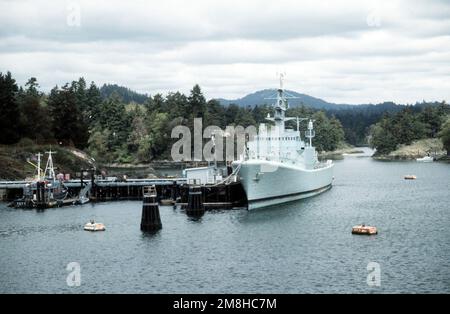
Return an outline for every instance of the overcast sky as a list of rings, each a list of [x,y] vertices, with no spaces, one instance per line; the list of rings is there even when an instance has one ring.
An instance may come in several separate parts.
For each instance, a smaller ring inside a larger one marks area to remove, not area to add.
[[[24,84],[29,77],[36,76],[44,92],[81,76],[100,85],[104,83],[116,83],[138,91],[152,94],[177,90],[187,93],[195,83],[199,83],[207,97],[238,98],[256,90],[277,87],[276,72],[286,72],[285,88],[339,103],[375,103],[386,101],[409,103],[425,100],[450,100],[450,1],[317,1],[246,0],[206,1],[187,0],[139,1],[19,1],[0,0],[0,72],[10,71],[20,84]]]

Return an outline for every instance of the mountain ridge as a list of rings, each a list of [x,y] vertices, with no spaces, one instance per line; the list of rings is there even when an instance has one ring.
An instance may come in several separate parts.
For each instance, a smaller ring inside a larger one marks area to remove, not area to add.
[[[249,106],[253,107],[257,105],[272,104],[273,100],[266,98],[269,97],[276,97],[277,89],[264,89],[246,95],[240,98],[230,100],[222,98],[215,99],[221,103],[221,104],[226,106],[231,104],[235,104],[239,106],[247,107]],[[351,106],[353,105],[331,103],[319,98],[314,97],[309,95],[300,93],[290,90],[286,90],[285,93],[289,96],[293,96],[296,98],[288,98],[288,102],[291,107],[297,107],[302,105],[302,104],[308,107],[312,107],[318,109],[323,109],[327,110],[332,109],[337,109],[336,105],[337,106]]]
[[[377,111],[397,112],[406,106],[403,104],[398,104],[391,101],[386,101],[381,103],[375,104],[368,103],[364,104],[355,104],[335,103],[326,101],[320,98],[301,93],[291,90],[285,90],[287,96],[292,96],[295,98],[288,98],[289,107],[294,108],[302,106],[318,110],[324,110],[329,112],[352,111]],[[221,105],[228,106],[232,104],[242,107],[253,107],[266,104],[271,106],[275,99],[266,99],[276,97],[277,89],[263,89],[251,93],[236,99],[215,98],[211,99],[218,101]],[[139,104],[144,104],[151,96],[148,94],[139,93],[129,88],[115,84],[105,84],[100,88],[100,92],[103,99],[107,98],[116,92],[125,103],[133,102]],[[415,107],[420,107],[422,103],[416,102]],[[436,104],[440,102],[438,102],[428,102]],[[426,102],[423,100],[422,104]]]
[[[392,102],[384,102],[380,104],[340,104],[326,101],[322,99],[305,94],[290,90],[285,90],[286,94],[296,97],[288,99],[289,107],[297,107],[303,105],[307,107],[318,109],[330,110],[351,109],[357,107],[378,106],[376,105],[386,104],[399,105]],[[234,99],[216,98],[215,100],[219,101],[223,105],[227,106],[231,104],[235,104],[242,107],[253,107],[257,105],[272,104],[273,100],[265,99],[269,96],[275,96],[277,91],[276,89],[264,89],[246,95],[240,98]]]

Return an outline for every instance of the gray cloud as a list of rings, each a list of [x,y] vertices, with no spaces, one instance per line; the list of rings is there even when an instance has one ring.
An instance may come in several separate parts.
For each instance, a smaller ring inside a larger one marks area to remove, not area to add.
[[[83,76],[100,84],[107,82],[122,84],[142,92],[151,93],[179,90],[187,92],[194,83],[200,83],[208,97],[239,97],[260,88],[267,88],[276,84],[275,73],[281,70],[288,72],[286,85],[290,88],[332,101],[350,103],[364,103],[391,100],[399,102],[413,102],[424,99],[441,100],[450,98],[450,3],[443,1],[325,1],[229,1],[167,1],[99,1],[0,1],[0,71],[10,70],[22,85],[29,76],[36,76],[45,90]],[[80,9],[80,27],[69,26],[66,21],[76,8]]]
[[[165,1],[137,1],[124,3],[120,1],[96,1],[95,6],[89,1],[29,1],[7,2],[2,5],[1,16],[3,25],[0,35],[24,35],[31,38],[40,38],[65,41],[128,40],[184,41],[230,39],[258,39],[273,40],[293,38],[304,36],[315,36],[348,33],[365,29],[365,8],[354,4],[343,10],[330,10],[327,4],[318,5],[308,1],[301,5],[296,1],[239,1],[231,0],[211,3],[210,1],[191,1],[167,0]],[[66,22],[68,14],[73,13],[69,4],[75,4],[72,8],[79,8],[81,27],[68,27]]]

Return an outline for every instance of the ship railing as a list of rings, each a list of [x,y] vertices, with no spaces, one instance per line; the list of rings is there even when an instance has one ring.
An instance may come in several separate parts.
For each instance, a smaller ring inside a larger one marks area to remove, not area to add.
[[[263,154],[258,154],[255,152],[249,152],[251,153],[241,155],[240,161],[241,160],[246,161],[250,159],[256,159],[269,161],[287,163],[295,163],[297,159],[293,157],[291,153],[279,154],[272,152],[273,153]]]

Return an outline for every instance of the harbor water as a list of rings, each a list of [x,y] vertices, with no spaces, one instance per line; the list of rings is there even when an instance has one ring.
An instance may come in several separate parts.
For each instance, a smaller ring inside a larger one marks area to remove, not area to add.
[[[140,232],[142,201],[123,201],[72,206],[41,211],[12,209],[0,203],[0,293],[92,293],[367,293],[450,293],[450,164],[441,163],[393,162],[376,161],[362,154],[349,156],[335,162],[333,189],[313,198],[253,211],[239,210],[212,211],[197,219],[189,218],[183,210],[170,207],[159,207],[163,228],[152,235]],[[361,223],[377,226],[379,234],[374,236],[351,235],[351,227]],[[68,286],[67,278],[71,271],[66,265],[73,262],[80,266],[80,285]],[[83,225],[91,219],[106,224],[106,232],[92,233],[83,231]],[[368,278],[373,275],[373,265],[379,268],[378,284],[368,284]],[[403,180],[406,174],[416,174],[417,180]]]

